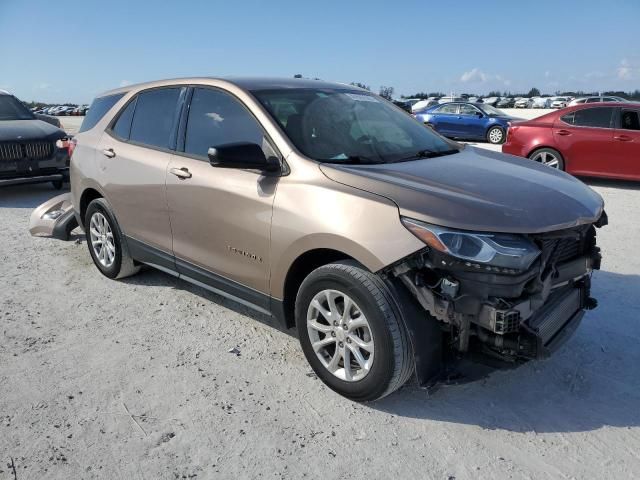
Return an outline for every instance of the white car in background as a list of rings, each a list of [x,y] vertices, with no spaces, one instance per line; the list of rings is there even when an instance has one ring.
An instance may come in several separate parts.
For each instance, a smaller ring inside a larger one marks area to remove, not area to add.
[[[617,102],[624,103],[628,101],[620,97],[614,96],[592,96],[590,97],[586,97],[578,98],[571,100],[568,104],[568,106],[572,106],[581,104],[586,103],[613,102]]]
[[[412,113],[415,113],[430,107],[438,104],[438,100],[434,99],[424,99],[426,100],[421,100],[415,103],[411,106],[411,109]]]
[[[551,102],[550,98],[548,97],[534,97],[531,99],[531,103],[530,108],[538,108],[543,109],[550,108]]]
[[[500,97],[488,97],[483,99],[483,103],[486,104],[493,106],[500,100]]]
[[[439,99],[438,102],[440,104],[452,102],[466,102],[465,98],[461,97],[453,96],[446,96]]]
[[[524,97],[520,97],[522,98],[517,98],[514,104],[514,108],[529,108],[530,100],[531,99]]]
[[[560,108],[564,108],[568,106],[569,99],[568,97],[556,96],[558,97],[554,97],[550,98],[551,102],[550,108],[558,109]]]

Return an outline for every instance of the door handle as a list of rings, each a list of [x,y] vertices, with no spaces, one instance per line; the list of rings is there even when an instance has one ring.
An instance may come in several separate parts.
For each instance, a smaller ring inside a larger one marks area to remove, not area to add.
[[[563,129],[556,131],[557,134],[563,136],[567,136],[571,135],[571,132],[567,130]]]
[[[115,151],[111,148],[107,149],[103,149],[102,152],[106,157],[110,158],[114,158],[116,155]]]
[[[632,138],[626,135],[618,135],[613,137],[616,140],[625,142],[632,141]]]
[[[174,175],[183,180],[187,179],[192,177],[192,175],[186,167],[181,167],[183,168],[172,168],[170,169],[170,173]]]

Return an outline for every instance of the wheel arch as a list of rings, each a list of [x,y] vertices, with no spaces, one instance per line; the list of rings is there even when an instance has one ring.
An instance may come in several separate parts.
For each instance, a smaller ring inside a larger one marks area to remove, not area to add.
[[[98,198],[104,198],[101,192],[93,188],[89,187],[84,189],[80,197],[79,206],[79,215],[78,222],[84,229],[84,221],[88,205],[94,200]]]
[[[284,323],[287,328],[291,328],[295,326],[295,302],[300,286],[306,277],[314,270],[324,265],[341,260],[357,260],[350,255],[342,251],[331,248],[316,248],[302,253],[292,262],[287,271],[284,281],[281,313]]]

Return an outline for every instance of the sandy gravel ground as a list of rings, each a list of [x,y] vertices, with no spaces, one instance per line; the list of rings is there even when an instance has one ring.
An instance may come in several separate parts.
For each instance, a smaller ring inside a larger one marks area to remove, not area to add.
[[[0,479],[29,479],[332,478],[521,479],[632,479],[640,477],[640,302],[640,185],[617,182],[589,182],[606,200],[611,224],[600,232],[599,241],[605,254],[602,270],[594,275],[594,292],[601,306],[588,314],[575,336],[550,360],[523,366],[516,370],[495,372],[487,378],[430,392],[410,385],[379,402],[363,405],[349,402],[330,391],[310,372],[293,331],[279,331],[268,319],[226,300],[151,269],[124,281],[111,281],[100,275],[91,262],[83,236],[69,242],[30,237],[26,229],[31,209],[57,193],[45,185],[8,188],[0,192]]]

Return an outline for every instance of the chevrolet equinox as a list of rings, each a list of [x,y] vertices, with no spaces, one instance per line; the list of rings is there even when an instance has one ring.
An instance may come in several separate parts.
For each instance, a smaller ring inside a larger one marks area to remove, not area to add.
[[[512,365],[547,357],[573,333],[586,310],[597,304],[590,294],[591,272],[601,265],[595,230],[607,222],[601,197],[574,177],[528,160],[455,143],[428,129],[393,104],[369,92],[351,86],[303,79],[192,78],[154,82],[112,90],[96,98],[76,138],[71,163],[71,195],[74,214],[85,230],[89,252],[98,270],[109,278],[124,278],[149,265],[275,317],[285,328],[296,327],[303,352],[315,373],[334,391],[357,401],[376,400],[401,387],[411,375],[421,385],[439,379],[446,365],[466,355]]]

